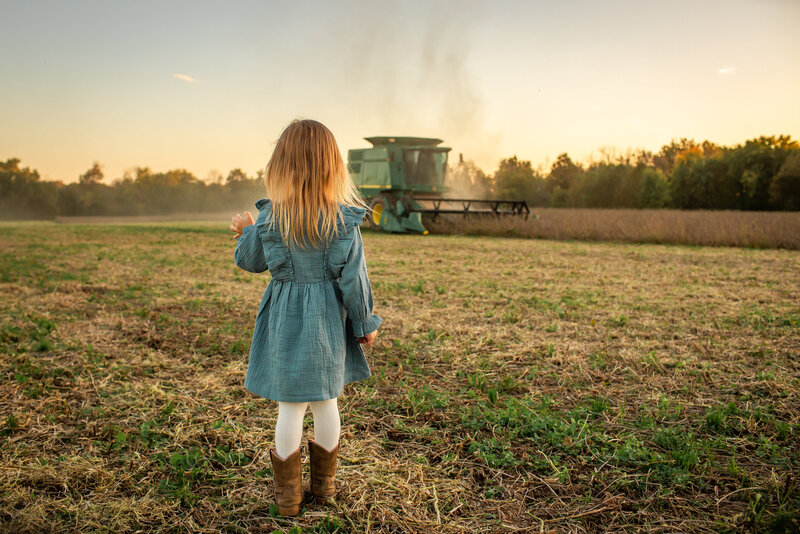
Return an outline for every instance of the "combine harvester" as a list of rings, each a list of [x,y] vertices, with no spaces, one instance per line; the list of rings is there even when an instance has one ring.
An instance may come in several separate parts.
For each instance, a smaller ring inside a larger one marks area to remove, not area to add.
[[[371,228],[396,233],[417,232],[423,234],[429,233],[422,221],[422,214],[427,214],[434,222],[442,214],[479,215],[511,215],[528,217],[529,209],[525,201],[448,198],[442,196],[448,189],[445,184],[448,154],[451,148],[438,146],[443,140],[430,138],[406,137],[370,137],[365,139],[372,144],[372,148],[349,150],[348,157],[349,172],[363,196],[369,201],[370,209],[367,216]]]

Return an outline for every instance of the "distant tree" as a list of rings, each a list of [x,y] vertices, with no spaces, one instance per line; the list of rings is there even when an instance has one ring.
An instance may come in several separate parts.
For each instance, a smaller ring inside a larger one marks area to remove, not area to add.
[[[625,165],[617,165],[610,163],[601,163],[594,166],[572,178],[572,182],[568,190],[567,201],[566,205],[570,207],[614,207],[615,191],[621,182],[625,169]]]
[[[190,212],[203,211],[214,202],[204,194],[206,189],[205,184],[188,171],[184,169],[175,169],[162,173],[153,173],[148,167],[136,167],[130,190],[131,201],[137,205],[137,211],[144,214]],[[127,178],[131,178],[130,174],[126,173]]]
[[[567,206],[568,195],[568,191],[560,186],[556,186],[551,193],[551,198],[550,205],[553,207],[563,207]]]
[[[650,151],[643,149],[638,149],[634,155],[636,164],[641,166],[648,167],[655,167],[654,160],[655,155]]]
[[[683,152],[677,160],[673,170],[670,183],[671,187],[670,193],[674,206],[680,209],[701,209],[708,208],[708,177],[705,171],[705,160],[699,151],[692,150]]]
[[[664,145],[658,153],[653,158],[653,164],[655,168],[662,171],[665,175],[669,176],[680,159],[688,153],[698,154],[704,156],[709,156],[718,151],[719,147],[715,144],[709,141],[705,141],[698,143],[692,139],[682,138],[678,140],[673,139],[669,145]]]
[[[548,205],[549,195],[545,181],[533,168],[530,161],[523,161],[514,156],[502,160],[494,174],[493,179],[495,197],[514,200],[524,200],[531,205]]]
[[[671,201],[669,181],[662,171],[646,167],[643,171],[638,192],[637,207],[642,208],[661,208],[668,207]]]
[[[83,174],[79,178],[79,183],[84,184],[95,184],[99,183],[103,180],[104,176],[100,165],[98,162],[94,162],[93,166]]]
[[[246,173],[239,168],[235,168],[229,172],[226,181],[226,185],[231,186],[237,184],[249,183],[250,179]]]
[[[602,165],[622,165],[629,166],[634,165],[642,158],[652,158],[652,154],[641,149],[640,150],[626,149],[623,151],[614,146],[604,146],[597,149],[598,156],[591,155],[588,162],[590,168],[591,167]]]
[[[730,163],[726,153],[719,151],[709,156],[704,158],[704,170],[706,182],[707,193],[706,207],[710,209],[738,209],[736,191],[738,180],[730,172]]]
[[[69,184],[61,188],[59,196],[60,204],[60,213],[64,215],[104,215],[117,214],[118,208],[114,189],[102,183],[104,176],[100,164],[96,161],[92,167],[78,177],[78,182]]]
[[[554,207],[562,207],[581,208],[593,206],[590,197],[594,188],[595,181],[597,177],[589,173],[579,172],[571,181],[569,188],[564,189],[558,185],[553,193]],[[556,195],[562,195],[558,199]]]
[[[39,181],[40,177],[38,171],[27,168],[19,167],[20,159],[16,158],[10,158],[4,162],[0,162],[0,198],[4,199],[8,199],[15,195],[21,196],[21,194],[33,184]]]
[[[564,153],[559,155],[553,164],[547,180],[548,187],[552,191],[559,187],[564,190],[568,190],[576,176],[581,173],[582,169],[571,160],[567,153]]]
[[[780,169],[772,181],[769,188],[770,201],[771,205],[779,209],[796,211],[800,210],[800,150],[795,150],[788,155]]]
[[[778,173],[790,153],[800,149],[800,145],[789,136],[764,136],[746,141],[744,145],[737,146],[729,150],[727,154],[730,174],[736,185],[737,204],[736,209],[753,210],[768,210],[773,207],[769,190],[773,179]]]
[[[56,183],[40,181],[40,176],[37,170],[19,166],[20,160],[16,158],[10,158],[4,162],[0,162],[0,218],[7,219],[51,219],[57,214],[58,192]]]
[[[649,170],[644,164],[624,165],[620,182],[615,189],[614,207],[625,208],[635,208],[639,207],[639,201],[640,193],[645,172]]]
[[[682,153],[696,147],[697,143],[691,139],[682,138],[678,140],[673,139],[668,145],[664,145],[660,150],[653,158],[653,163],[655,167],[666,175],[670,175],[676,162],[677,157]]]

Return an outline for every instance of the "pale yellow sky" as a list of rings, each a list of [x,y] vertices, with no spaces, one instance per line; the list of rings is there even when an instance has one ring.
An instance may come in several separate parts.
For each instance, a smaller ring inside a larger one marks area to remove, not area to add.
[[[788,1],[736,2],[566,2],[558,3],[512,2],[304,3],[295,7],[256,2],[141,2],[126,4],[94,1],[13,3],[3,6],[8,29],[0,37],[0,66],[7,75],[0,89],[0,159],[17,157],[47,178],[73,181],[96,161],[102,164],[108,181],[139,165],[159,171],[185,167],[201,179],[239,167],[251,175],[264,166],[279,132],[293,118],[314,118],[327,124],[336,135],[343,151],[368,145],[361,138],[376,135],[436,136],[489,173],[502,157],[517,156],[547,166],[563,151],[582,161],[602,147],[658,149],[673,138],[688,137],[730,145],[761,135],[800,135],[800,31],[800,3]]]

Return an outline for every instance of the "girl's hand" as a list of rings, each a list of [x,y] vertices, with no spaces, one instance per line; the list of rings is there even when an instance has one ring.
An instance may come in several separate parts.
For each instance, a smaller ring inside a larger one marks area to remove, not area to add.
[[[359,343],[365,344],[367,346],[371,346],[373,343],[377,335],[377,330],[376,330],[358,339]]]
[[[243,234],[243,229],[249,226],[254,224],[254,220],[251,214],[247,211],[245,211],[243,216],[238,213],[232,218],[232,223],[229,228],[234,234],[233,238],[238,239]]]

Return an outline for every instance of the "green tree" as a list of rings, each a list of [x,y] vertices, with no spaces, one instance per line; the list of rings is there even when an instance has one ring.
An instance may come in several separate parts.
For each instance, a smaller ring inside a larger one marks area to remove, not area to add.
[[[493,181],[495,198],[515,200],[524,200],[530,205],[547,205],[549,198],[545,180],[533,169],[530,161],[519,160],[516,156],[502,160],[494,174]]]
[[[590,206],[590,196],[592,192],[594,177],[586,173],[581,172],[572,178],[569,188],[565,189],[558,185],[554,192],[554,206],[559,207],[583,208]],[[557,193],[561,197],[556,197]]]
[[[619,181],[615,189],[614,202],[613,206],[620,208],[637,208],[639,204],[639,194],[644,173],[648,168],[641,164],[629,165],[621,166],[620,170]]]
[[[706,179],[706,192],[707,198],[705,202],[707,208],[712,209],[738,209],[738,204],[736,190],[739,181],[730,172],[730,164],[725,152],[717,152],[712,155],[704,158],[704,171]]]
[[[98,184],[103,180],[104,176],[100,165],[98,162],[94,162],[93,166],[83,174],[79,178],[79,183],[84,184]]]
[[[226,181],[226,185],[230,187],[248,183],[251,181],[247,174],[239,168],[235,168],[229,172]]]
[[[63,187],[60,192],[61,213],[67,215],[106,215],[117,214],[117,208],[113,189],[109,186],[102,183],[104,176],[100,164],[96,161],[92,167],[78,177],[78,183],[73,183]]]
[[[739,182],[731,172],[731,162],[729,150],[720,150],[706,156],[700,151],[683,152],[677,160],[670,182],[670,193],[674,206],[683,209],[738,209],[738,196],[736,192]]]
[[[39,173],[34,169],[19,166],[20,160],[16,158],[10,158],[4,162],[0,162],[0,218],[9,219],[49,219],[54,217],[57,213],[58,192],[56,183],[41,181]]]
[[[664,208],[669,206],[671,201],[669,181],[661,170],[646,167],[643,171],[637,198],[637,207],[642,208]]]
[[[793,150],[787,157],[780,169],[773,179],[769,188],[770,202],[773,207],[784,210],[790,210],[795,211],[800,210],[800,150]]]
[[[567,194],[568,199],[566,205],[570,207],[586,207],[601,208],[614,206],[615,190],[621,180],[621,171],[625,166],[606,163],[592,166],[591,168],[573,178]]]
[[[800,145],[789,136],[764,136],[746,141],[745,144],[730,149],[727,155],[730,175],[736,184],[737,209],[752,210],[768,210],[774,207],[771,203],[771,196],[769,191],[771,184],[783,165],[789,154],[800,149]]]
[[[603,163],[594,165],[574,179],[571,190],[579,186],[584,190],[581,196],[584,200],[582,206],[601,208],[619,208],[626,207],[631,208],[636,207],[640,176],[644,167],[634,166],[627,163]],[[575,202],[576,198],[573,194],[571,202]],[[568,205],[580,206],[568,202]]]
[[[672,172],[670,193],[674,206],[680,209],[699,209],[708,208],[708,178],[705,171],[705,160],[699,152],[685,152],[678,160]]]
[[[582,171],[581,167],[573,162],[566,152],[559,155],[551,167],[551,171],[547,179],[548,188],[552,191],[559,187],[564,190],[569,189],[576,176],[578,176]]]

